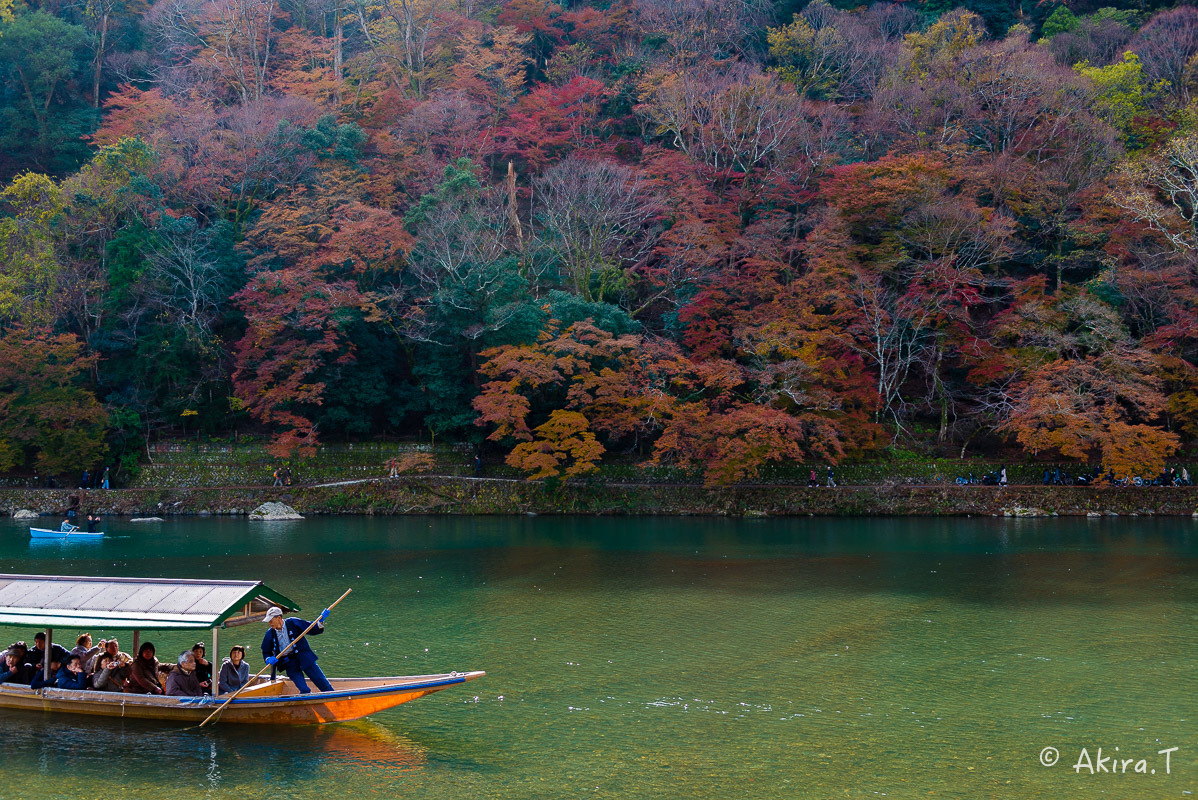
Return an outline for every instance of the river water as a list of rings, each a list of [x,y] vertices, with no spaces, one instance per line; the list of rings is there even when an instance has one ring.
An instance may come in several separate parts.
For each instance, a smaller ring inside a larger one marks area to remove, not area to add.
[[[1185,797],[1198,788],[1198,650],[1198,522],[1189,519],[1005,520],[983,519],[415,518],[318,518],[289,524],[191,518],[144,526],[113,519],[104,542],[33,543],[17,522],[0,522],[0,572],[163,577],[260,579],[299,602],[308,618],[350,586],[355,589],[314,644],[329,675],[413,674],[485,668],[487,676],[355,723],[299,729],[221,726],[196,732],[158,723],[0,711],[0,798],[328,798],[333,797],[496,798]],[[1144,760],[1148,774],[1100,772],[1097,749]],[[262,625],[224,633],[221,649],[244,640],[256,670]],[[186,633],[151,634],[161,657],[193,642]],[[1061,753],[1055,767],[1041,766],[1040,753],[1051,745]],[[31,638],[34,631],[0,627],[0,639]],[[1074,769],[1084,746],[1098,774]]]

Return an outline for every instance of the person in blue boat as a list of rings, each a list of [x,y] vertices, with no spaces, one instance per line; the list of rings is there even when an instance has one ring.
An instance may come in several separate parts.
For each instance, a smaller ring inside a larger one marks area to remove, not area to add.
[[[329,609],[323,609],[311,631],[280,659],[279,654],[308,628],[311,623],[295,617],[284,619],[282,609],[272,606],[267,612],[264,620],[270,627],[264,637],[261,648],[265,663],[283,670],[295,684],[301,694],[307,694],[311,691],[304,679],[305,674],[321,692],[332,692],[333,688],[317,663],[317,657],[308,644],[308,636],[318,635],[324,632],[324,622],[328,619]]]
[[[66,662],[57,672],[56,684],[58,688],[77,690],[82,690],[88,688],[87,677],[84,671],[81,658],[75,654],[71,654]]]
[[[68,519],[64,519],[60,526],[59,531],[61,532],[70,533],[78,530],[78,526],[73,525]]]

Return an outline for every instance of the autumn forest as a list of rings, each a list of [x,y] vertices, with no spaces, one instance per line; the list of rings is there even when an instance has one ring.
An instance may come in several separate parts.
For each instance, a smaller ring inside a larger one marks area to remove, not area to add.
[[[17,0],[0,10],[0,471],[56,470],[102,458],[128,462],[155,436],[248,434],[267,437],[279,457],[301,457],[321,442],[388,436],[472,443],[534,477],[583,475],[611,456],[699,469],[710,484],[750,480],[768,462],[833,463],[897,450],[943,456],[985,452],[1080,461],[1121,472],[1158,470],[1198,440],[1198,103],[1198,8],[1137,3],[1115,7],[999,0],[858,4],[754,0]]]

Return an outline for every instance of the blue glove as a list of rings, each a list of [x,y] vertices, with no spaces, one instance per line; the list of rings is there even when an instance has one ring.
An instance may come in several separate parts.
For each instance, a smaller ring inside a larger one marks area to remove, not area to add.
[[[330,613],[329,609],[326,607],[318,617],[318,621],[322,626],[327,619]]]
[[[270,666],[275,666],[278,662],[278,658],[274,656],[269,656],[265,658],[265,663]]]

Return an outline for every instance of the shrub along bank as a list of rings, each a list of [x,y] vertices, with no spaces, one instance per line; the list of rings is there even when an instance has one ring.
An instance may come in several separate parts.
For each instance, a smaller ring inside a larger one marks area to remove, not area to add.
[[[63,512],[73,495],[79,498],[79,509],[110,515],[245,514],[264,501],[281,501],[306,514],[629,514],[767,516],[778,515],[974,515],[1015,516],[1088,515],[1193,515],[1198,505],[1198,488],[1110,488],[1015,486],[1006,488],[975,486],[853,486],[836,489],[775,486],[704,488],[692,485],[591,483],[556,485],[504,479],[406,477],[341,486],[268,488],[263,487],[139,489],[101,491],[26,489],[0,489],[0,509],[9,514],[21,507],[51,515]]]
[[[135,473],[125,470],[113,475],[113,485],[122,488],[270,486],[274,469],[290,468],[294,485],[357,481],[386,477],[390,458],[402,462],[420,454],[428,458],[429,475],[456,477],[474,476],[474,452],[469,446],[421,442],[370,442],[321,445],[311,458],[276,460],[261,441],[243,440],[235,443],[171,441],[157,442]],[[1007,467],[1009,483],[1039,485],[1045,472],[1059,469],[1066,474],[1089,472],[1089,467],[1075,463],[1028,463],[979,458],[892,458],[835,465],[835,478],[839,485],[928,484],[953,484],[958,476],[982,476]],[[643,484],[702,484],[703,471],[668,465],[646,465],[643,458],[629,455],[608,457],[588,479],[588,483]],[[825,482],[826,462],[767,464],[752,481],[753,485],[806,486],[811,469],[821,484]],[[485,477],[521,479],[524,475],[491,453],[484,460]],[[45,484],[45,476],[0,475],[0,486],[35,488]],[[58,486],[77,486],[79,474],[58,475]],[[1171,464],[1176,467],[1187,466],[1192,475],[1198,476],[1198,466],[1188,457]]]

